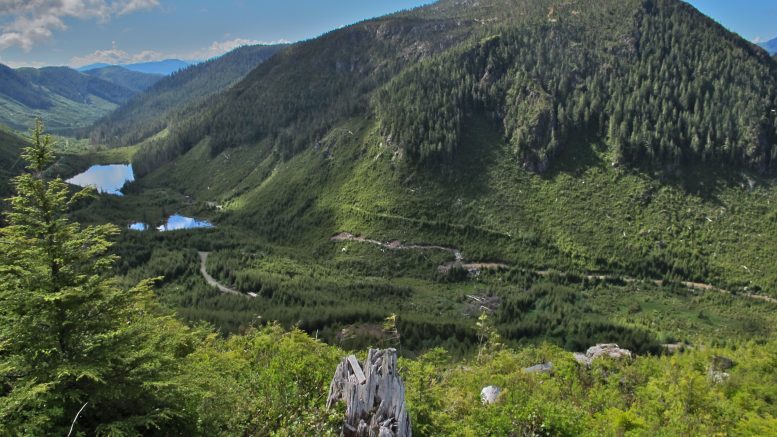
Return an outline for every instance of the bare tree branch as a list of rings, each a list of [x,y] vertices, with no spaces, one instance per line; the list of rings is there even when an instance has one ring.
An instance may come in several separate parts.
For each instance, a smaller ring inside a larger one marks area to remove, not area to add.
[[[78,418],[82,412],[88,404],[88,402],[86,402],[81,408],[76,415],[72,423],[68,434],[67,437],[70,437],[72,433],[76,422]]]

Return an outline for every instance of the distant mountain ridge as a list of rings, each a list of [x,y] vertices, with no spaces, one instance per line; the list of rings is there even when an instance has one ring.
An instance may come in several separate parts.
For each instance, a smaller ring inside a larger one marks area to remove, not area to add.
[[[762,43],[758,44],[762,47],[767,50],[770,54],[775,55],[777,55],[777,38],[776,38],[769,41]]]
[[[85,71],[85,74],[102,79],[107,81],[124,87],[138,93],[146,90],[165,77],[163,74],[156,74],[142,73],[130,70],[124,67],[116,66],[109,66]]]
[[[192,62],[176,59],[166,59],[166,60],[147,62],[142,63],[122,64],[114,65],[116,64],[99,63],[87,65],[77,69],[78,71],[85,72],[92,70],[101,69],[108,67],[122,67],[128,70],[141,73],[154,74],[169,75],[195,64]]]
[[[0,64],[0,123],[18,130],[27,130],[38,116],[43,118],[52,131],[59,132],[76,127],[87,126],[100,117],[111,111],[134,96],[138,91],[106,79],[82,73],[67,67],[24,68],[14,69]]]
[[[94,125],[90,135],[93,142],[115,145],[126,145],[133,144],[158,133],[166,127],[170,116],[175,112],[181,111],[189,105],[207,98],[230,87],[259,65],[283,49],[287,45],[255,45],[240,47],[220,57],[188,67],[162,79],[144,93],[140,94]]]

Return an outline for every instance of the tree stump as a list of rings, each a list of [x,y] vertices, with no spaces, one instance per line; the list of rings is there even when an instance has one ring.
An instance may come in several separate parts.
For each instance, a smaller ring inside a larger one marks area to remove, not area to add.
[[[330,386],[327,404],[327,408],[341,401],[346,401],[346,415],[342,432],[343,437],[412,437],[410,421],[405,405],[405,387],[397,372],[397,355],[395,349],[371,349],[365,362],[360,364],[354,355],[346,357],[338,366]]]

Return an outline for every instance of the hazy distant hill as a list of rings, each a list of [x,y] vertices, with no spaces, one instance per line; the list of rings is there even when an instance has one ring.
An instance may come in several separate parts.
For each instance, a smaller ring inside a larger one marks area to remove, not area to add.
[[[26,130],[32,125],[36,116],[45,119],[48,128],[53,131],[87,126],[136,94],[136,91],[114,83],[64,67],[28,68],[13,69],[0,64],[0,122],[16,130]]]
[[[149,74],[154,74],[169,75],[191,65],[193,63],[176,59],[169,59],[165,60],[141,63],[115,65],[103,63],[92,64],[78,68],[78,71],[85,72],[91,70],[115,66],[123,67],[131,71]]]
[[[92,131],[91,136],[94,142],[116,145],[132,144],[157,133],[166,127],[169,115],[207,97],[224,90],[239,80],[256,67],[282,49],[286,45],[261,46],[257,45],[238,48],[218,58],[186,68],[161,80],[145,92],[132,99],[113,113],[96,123]]]
[[[146,90],[164,77],[162,74],[154,74],[142,73],[130,70],[124,67],[116,66],[108,66],[106,67],[84,71],[85,74],[102,79],[115,84],[126,88],[138,93]]]
[[[777,55],[777,38],[768,41],[760,44],[763,48],[767,50],[769,53],[773,55]]]

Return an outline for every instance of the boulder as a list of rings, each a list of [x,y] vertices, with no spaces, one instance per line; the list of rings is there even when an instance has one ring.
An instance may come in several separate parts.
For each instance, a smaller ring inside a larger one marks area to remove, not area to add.
[[[734,367],[735,363],[732,359],[724,356],[714,355],[708,372],[708,375],[713,382],[717,384],[720,384],[726,381],[731,376],[727,371]]]
[[[481,400],[484,405],[488,405],[496,403],[498,397],[501,392],[501,388],[494,386],[488,386],[483,388],[481,392]]]
[[[614,359],[631,358],[633,354],[629,350],[620,348],[617,344],[598,344],[588,349],[585,354],[581,353],[574,353],[574,359],[579,363],[590,367],[593,361],[601,357],[608,357]]]
[[[524,368],[523,371],[527,373],[549,373],[552,371],[553,367],[552,362],[547,362],[549,363],[544,363],[535,365],[527,368]]]

